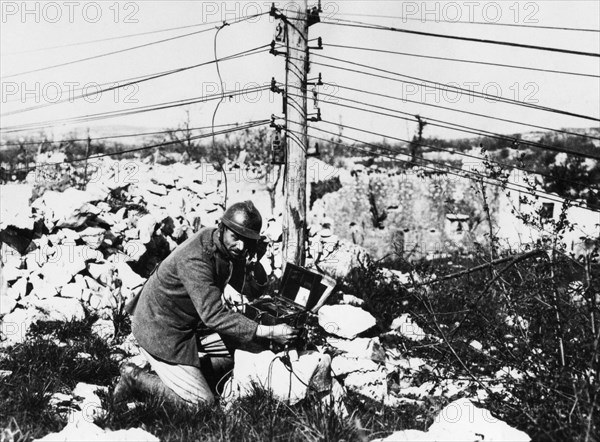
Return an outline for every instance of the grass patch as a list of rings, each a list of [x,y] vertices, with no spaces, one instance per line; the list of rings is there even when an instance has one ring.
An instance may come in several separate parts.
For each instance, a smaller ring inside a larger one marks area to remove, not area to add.
[[[0,385],[0,427],[8,428],[13,420],[17,423],[23,434],[29,434],[25,440],[41,437],[50,432],[59,431],[67,422],[48,407],[48,402],[52,394],[57,392],[68,393],[80,382],[102,385],[110,385],[113,379],[118,373],[118,364],[110,359],[110,349],[106,342],[91,334],[89,321],[74,321],[65,323],[51,323],[37,324],[32,327],[26,341],[7,350],[7,357],[0,362],[0,369],[13,371],[11,375],[3,379]],[[91,356],[86,359],[78,357],[82,352]]]
[[[396,281],[385,281],[378,266],[372,264],[352,274],[343,284],[343,291],[364,298],[366,308],[378,319],[379,331],[385,331],[395,317],[407,311],[425,331],[437,338],[416,342],[403,337],[387,335],[381,339],[384,346],[399,349],[404,356],[424,358],[431,367],[413,375],[413,386],[432,380],[473,377],[479,380],[493,378],[498,370],[508,366],[521,374],[519,379],[503,379],[504,392],[489,395],[485,405],[494,415],[529,434],[535,441],[583,441],[597,432],[598,374],[598,329],[594,332],[590,318],[598,310],[592,310],[591,295],[600,293],[600,266],[593,264],[589,284],[579,265],[567,260],[552,264],[543,260],[531,260],[514,266],[490,284],[491,276],[487,271],[443,282],[426,289],[408,290]],[[443,407],[456,397],[432,397],[398,408],[390,408],[357,394],[349,393],[345,401],[351,416],[342,419],[313,395],[292,407],[280,402],[258,388],[251,396],[237,401],[226,408],[220,404],[194,411],[173,408],[157,401],[144,403],[131,410],[112,406],[110,394],[100,395],[107,414],[95,422],[101,427],[116,430],[140,426],[165,441],[195,440],[212,441],[307,441],[368,440],[404,429],[426,430]],[[0,369],[13,371],[0,384],[0,424],[3,428],[20,426],[22,442],[60,430],[67,422],[57,413],[49,409],[48,400],[54,392],[69,393],[79,381],[113,387],[118,375],[118,363],[110,357],[118,351],[90,332],[94,317],[83,321],[37,324],[31,330],[26,342],[9,349],[0,361]],[[574,302],[569,284],[574,281],[585,281],[580,301]],[[399,387],[400,379],[397,373],[388,377],[389,390]],[[436,265],[437,275],[455,271]],[[474,340],[481,344],[482,351],[470,345]],[[86,360],[78,357],[81,352],[90,355]]]

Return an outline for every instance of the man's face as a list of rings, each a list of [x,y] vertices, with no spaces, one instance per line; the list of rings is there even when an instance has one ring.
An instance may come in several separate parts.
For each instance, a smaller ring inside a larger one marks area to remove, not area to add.
[[[251,240],[248,239],[241,236],[229,229],[230,228],[225,227],[223,233],[223,243],[225,248],[231,256],[235,259],[241,259],[245,257],[248,251]]]

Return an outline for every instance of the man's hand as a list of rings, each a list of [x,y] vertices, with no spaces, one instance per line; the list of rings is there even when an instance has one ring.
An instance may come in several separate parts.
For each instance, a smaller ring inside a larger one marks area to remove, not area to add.
[[[262,338],[266,338],[271,340],[279,344],[285,344],[293,340],[297,337],[299,333],[298,329],[292,327],[286,324],[277,324],[279,325],[271,326],[259,325],[257,329],[256,336]]]
[[[261,238],[257,241],[256,248],[256,257],[257,261],[260,261],[265,254],[267,250],[268,244],[269,244],[267,239],[265,236],[261,236]]]

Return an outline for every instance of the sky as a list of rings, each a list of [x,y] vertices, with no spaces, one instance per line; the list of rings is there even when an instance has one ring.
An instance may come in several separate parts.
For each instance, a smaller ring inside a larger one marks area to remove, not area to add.
[[[324,121],[310,123],[312,135],[331,137],[320,130],[338,132],[343,125],[343,135],[366,141],[411,139],[417,129],[416,114],[429,122],[423,134],[428,137],[462,138],[472,134],[436,126],[450,123],[501,134],[539,130],[531,126],[497,120],[504,119],[551,128],[579,128],[598,127],[597,121],[484,99],[423,86],[422,79],[440,83],[591,117],[600,118],[600,58],[556,52],[332,24],[352,21],[407,30],[547,47],[599,54],[600,50],[600,2],[596,1],[335,1],[322,0],[321,22],[309,28],[309,39],[322,38],[324,49],[311,51],[311,79],[320,73],[325,84],[319,88],[318,103]],[[18,126],[151,105],[219,93],[221,89],[215,63],[75,101],[81,87],[92,93],[102,84],[123,84],[126,79],[213,61],[216,29],[224,21],[230,24],[219,31],[215,42],[219,58],[271,43],[278,21],[266,15],[238,22],[241,18],[269,10],[271,2],[261,1],[224,2],[182,1],[77,1],[39,2],[1,1],[2,19],[0,26],[1,128],[6,131]],[[64,136],[76,126],[81,134],[89,128],[91,136],[177,128],[189,118],[191,127],[209,127],[217,101],[208,102],[73,125],[54,123],[43,129],[49,138]],[[225,91],[239,91],[270,84],[271,78],[285,82],[284,56],[272,56],[266,48],[261,53],[218,63]],[[263,91],[225,99],[215,116],[215,124],[243,123],[282,115],[281,95]],[[460,62],[456,59],[580,73],[593,76],[571,75]],[[130,50],[126,49],[203,30],[203,32]],[[275,2],[282,11],[296,11],[292,2]],[[455,59],[444,60],[389,53],[394,52]],[[1,138],[20,136],[26,132],[3,132]],[[330,46],[337,45],[376,49],[380,52]],[[78,60],[117,51],[121,52],[74,63]],[[316,112],[310,92],[308,113]],[[365,75],[364,71],[394,79]],[[347,106],[371,109],[367,113]],[[407,119],[389,117],[381,113],[398,115]],[[595,32],[557,28],[591,29]],[[354,65],[324,57],[350,61]],[[402,83],[401,78],[417,84]]]

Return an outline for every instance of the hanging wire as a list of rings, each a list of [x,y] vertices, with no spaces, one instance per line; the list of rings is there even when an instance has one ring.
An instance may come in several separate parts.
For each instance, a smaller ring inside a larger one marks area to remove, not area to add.
[[[373,52],[406,56],[430,59],[456,62],[490,66],[525,70],[529,70],[550,73],[596,78],[600,78],[600,75],[576,72],[539,68],[528,66],[513,65],[472,60],[427,55],[403,52],[380,49],[328,43],[324,46],[328,47],[366,51]]]
[[[144,106],[123,110],[106,112],[58,120],[54,120],[33,124],[9,127],[0,129],[1,133],[9,133],[46,128],[47,127],[52,127],[58,124],[77,123],[93,121],[121,116],[125,116],[177,107],[211,101],[220,98],[221,93],[211,95],[179,100],[168,102]],[[227,92],[226,95],[232,97],[249,93],[266,90],[271,86],[265,85],[238,91]]]
[[[412,165],[411,160],[402,160],[397,158],[396,155],[410,156],[409,154],[398,152],[390,148],[373,144],[368,142],[329,131],[314,126],[313,129],[335,136],[363,144],[363,145],[373,147],[371,150],[348,145],[319,137],[311,136],[312,138],[344,146],[354,150],[359,150],[367,153],[371,155],[376,153],[380,156],[404,163]],[[484,181],[495,178],[470,170],[466,170],[436,161],[422,158],[418,160],[428,163],[441,166],[441,168],[425,165],[420,166],[438,173],[447,174],[469,179],[473,180],[474,178],[488,184],[498,187],[504,187],[504,185],[498,181]],[[508,182],[505,188],[536,197],[542,195],[550,201],[560,203],[565,202],[558,195],[554,195],[543,191],[536,190],[535,194],[525,186],[514,183],[509,184],[516,187],[510,187]],[[571,201],[572,206],[586,209],[595,212],[600,213],[600,207],[590,205],[586,206]],[[389,152],[389,155],[381,154],[375,150],[383,150]],[[451,171],[456,169],[458,172]],[[342,126],[350,129],[350,127]]]
[[[51,102],[12,111],[2,113],[0,116],[8,116],[13,115],[68,102],[72,102],[78,99],[96,95],[152,80],[170,75],[205,66],[222,61],[227,61],[248,56],[260,54],[264,48],[270,47],[268,43],[254,48],[224,57],[218,60],[212,60],[180,68],[172,69],[167,71],[163,71],[155,74],[149,74],[131,79],[114,81],[105,84],[113,84],[114,86],[102,89],[96,90],[73,97],[69,97],[55,102]]]
[[[136,148],[127,149],[116,152],[99,154],[93,156],[76,158],[59,162],[47,163],[41,163],[37,164],[33,167],[28,167],[10,170],[11,173],[24,172],[29,172],[39,168],[57,166],[65,164],[70,164],[88,160],[93,160],[105,157],[110,157],[122,155],[129,153],[137,152],[160,147],[168,146],[179,143],[179,140],[175,140]],[[258,120],[248,122],[236,127],[206,134],[201,134],[190,138],[190,140],[196,140],[211,137],[215,135],[222,135],[265,125],[271,122],[268,120]],[[227,125],[238,124],[236,123],[232,123]]]
[[[520,48],[554,52],[581,56],[596,57],[600,57],[600,54],[591,52],[579,51],[552,47],[532,45],[520,43],[468,37],[443,34],[404,29],[389,26],[377,25],[356,21],[338,19],[338,22],[333,21],[321,20],[320,23],[341,26],[366,29],[381,30],[431,37],[450,39],[478,43],[489,44]]]
[[[32,73],[43,71],[87,61],[125,52],[150,46],[190,36],[199,34],[210,31],[211,28],[184,34],[155,41],[118,50],[79,59],[61,63],[12,74],[0,77],[0,78],[5,79]],[[265,14],[267,12],[250,16],[239,18],[231,23],[239,23],[252,18]]]
[[[548,145],[525,140],[488,131],[428,117],[424,117],[428,122],[429,125],[465,133],[488,136],[492,138],[508,141],[511,145],[523,145],[545,149],[591,159],[600,160],[600,156],[596,156],[579,152],[566,150],[558,148]],[[336,95],[321,93],[324,97],[329,97],[333,99],[346,101],[396,113],[402,115],[396,115],[385,112],[367,109],[346,104],[328,101],[327,104],[361,111],[365,112],[404,120],[414,122],[414,115],[411,113],[368,103],[362,101],[346,98]],[[400,116],[407,115],[407,117]]]
[[[529,191],[525,186],[515,185],[520,187],[509,187],[509,183],[505,185],[497,181],[488,181],[494,178],[471,171],[467,171],[442,164],[442,168],[438,168],[421,163],[420,167],[438,174],[444,174],[480,182],[497,187],[505,188],[510,191],[514,191],[537,198],[541,195],[548,201],[560,204],[569,201],[570,206],[576,207],[588,210],[596,213],[600,213],[600,207],[596,206],[580,204],[572,201],[563,199],[559,196],[536,190],[537,194]],[[396,157],[398,154],[410,156],[411,155],[394,152],[390,149],[342,135],[341,137],[355,141],[374,148],[375,149],[367,149],[352,145],[347,145],[341,142],[332,141],[325,138],[312,135],[308,135],[312,138],[324,142],[328,142],[346,147],[353,150],[365,153],[369,155],[377,154],[381,157],[409,165],[415,165],[409,160],[402,160]],[[376,149],[382,149],[393,153],[395,155],[386,155],[376,151]],[[420,159],[427,163],[437,163],[431,160]],[[458,172],[454,172],[443,167],[460,170]],[[337,135],[332,132],[333,135]]]

